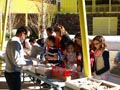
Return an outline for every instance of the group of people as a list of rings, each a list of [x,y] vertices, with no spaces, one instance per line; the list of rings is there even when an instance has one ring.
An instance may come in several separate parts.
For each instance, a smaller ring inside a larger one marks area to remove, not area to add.
[[[53,27],[49,27],[45,30],[44,31],[42,26],[40,26],[41,32],[40,39],[34,39],[33,37],[29,39],[30,44],[32,49],[31,49],[30,53],[25,52],[30,56],[36,58],[39,56],[39,60],[44,64],[56,65],[57,66],[71,70],[81,72],[83,72],[84,68],[83,61],[84,63],[84,58],[83,58],[81,38],[80,32],[77,33],[73,39],[70,38],[68,33],[62,25],[58,24],[57,24]],[[22,43],[24,41],[28,34],[28,30],[26,27],[22,26],[23,27],[18,28],[15,36],[9,40],[6,49],[6,53],[5,60],[6,64],[5,75],[6,80],[8,84],[9,89],[12,90],[21,90],[21,80],[20,76],[21,74],[22,66],[26,64],[26,63],[24,60],[24,52]],[[106,45],[105,40],[103,36],[96,36],[91,40],[89,40],[89,44],[90,60],[91,71],[94,78],[106,80],[108,80],[108,76],[110,67],[109,58],[109,52],[106,48]],[[34,48],[37,47],[36,49]]]

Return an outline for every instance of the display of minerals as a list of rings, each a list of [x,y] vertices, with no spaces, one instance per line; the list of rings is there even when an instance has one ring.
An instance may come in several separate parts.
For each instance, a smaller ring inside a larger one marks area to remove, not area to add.
[[[83,79],[76,82],[73,82],[76,86],[80,88],[80,90],[97,90],[98,86],[102,83],[100,82],[98,82],[88,78],[84,79]]]
[[[83,79],[79,79],[68,81],[65,83],[66,86],[73,89],[74,90],[116,90],[111,88],[112,87],[114,87],[109,85],[108,87],[105,83],[104,85],[101,81],[95,79],[89,78],[81,78]],[[119,90],[119,89],[118,88],[118,90]]]

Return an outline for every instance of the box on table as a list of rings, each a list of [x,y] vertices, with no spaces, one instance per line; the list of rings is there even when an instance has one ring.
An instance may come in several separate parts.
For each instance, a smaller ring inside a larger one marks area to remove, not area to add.
[[[28,67],[26,65],[26,70],[30,71],[31,72],[36,73],[36,67],[32,65]],[[24,67],[25,67],[25,66],[24,65]]]
[[[71,80],[65,82],[65,86],[70,88],[74,90],[119,90],[120,88],[120,87],[117,86],[112,84],[111,82],[111,84],[107,82],[104,82],[100,80],[98,80],[91,78],[83,78],[79,79]]]
[[[106,81],[102,81],[101,86],[106,86],[108,89],[105,90],[120,90],[120,86],[110,82]]]
[[[68,80],[75,79],[80,77],[78,72],[76,71],[67,70],[67,69],[60,67],[56,66],[52,66],[52,70],[51,71],[52,77],[56,77],[57,78],[65,81]]]
[[[27,69],[25,70],[29,70],[29,71],[34,73],[37,74],[46,75],[47,73],[51,68],[52,67],[49,67],[43,64],[39,64],[41,65],[34,65],[27,67],[29,66],[24,67],[26,66],[23,67]]]
[[[44,75],[48,75],[48,71],[50,73],[49,71],[53,68],[51,67],[49,67],[43,64],[39,65],[36,69],[36,73],[39,74]]]

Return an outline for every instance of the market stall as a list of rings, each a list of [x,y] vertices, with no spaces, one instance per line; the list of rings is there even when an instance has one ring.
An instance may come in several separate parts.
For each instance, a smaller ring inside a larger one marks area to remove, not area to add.
[[[27,75],[32,77],[35,78],[36,81],[37,79],[44,82],[48,84],[53,88],[55,89],[53,90],[62,90],[62,89],[65,85],[65,81],[64,81],[60,79],[55,77],[51,77],[51,76],[50,72],[48,76],[48,71],[52,69],[50,68],[45,67],[42,63],[41,65],[33,66],[28,66],[24,68],[23,72],[23,84],[24,82],[25,75],[24,74],[28,74]],[[25,69],[26,68],[28,69]]]
[[[60,70],[60,68],[56,67],[58,68],[53,67],[55,68],[50,67],[52,68],[48,67],[45,67],[45,65],[41,64],[36,66],[32,66],[29,68],[26,69],[28,70],[24,70],[23,73],[24,73],[35,78],[36,81],[37,79],[44,82],[48,84],[53,88],[55,89],[53,90],[120,90],[120,85],[107,81],[103,80],[100,80],[92,78],[84,77],[82,73],[79,74],[79,78],[77,75],[78,74],[72,73],[72,74],[68,71],[65,72],[63,71],[64,69]],[[77,76],[74,78],[72,78],[73,76],[73,74]],[[47,71],[51,71],[52,70],[54,71],[55,69],[55,72],[49,72]],[[63,76],[63,72],[64,72],[64,74],[65,76]],[[54,73],[54,75],[52,74]],[[24,77],[23,78],[24,80]],[[40,85],[41,87],[41,84]]]

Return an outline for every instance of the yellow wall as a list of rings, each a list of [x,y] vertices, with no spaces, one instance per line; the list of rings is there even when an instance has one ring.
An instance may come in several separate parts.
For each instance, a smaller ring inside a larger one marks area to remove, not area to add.
[[[61,13],[76,13],[77,11],[77,0],[61,0]]]

